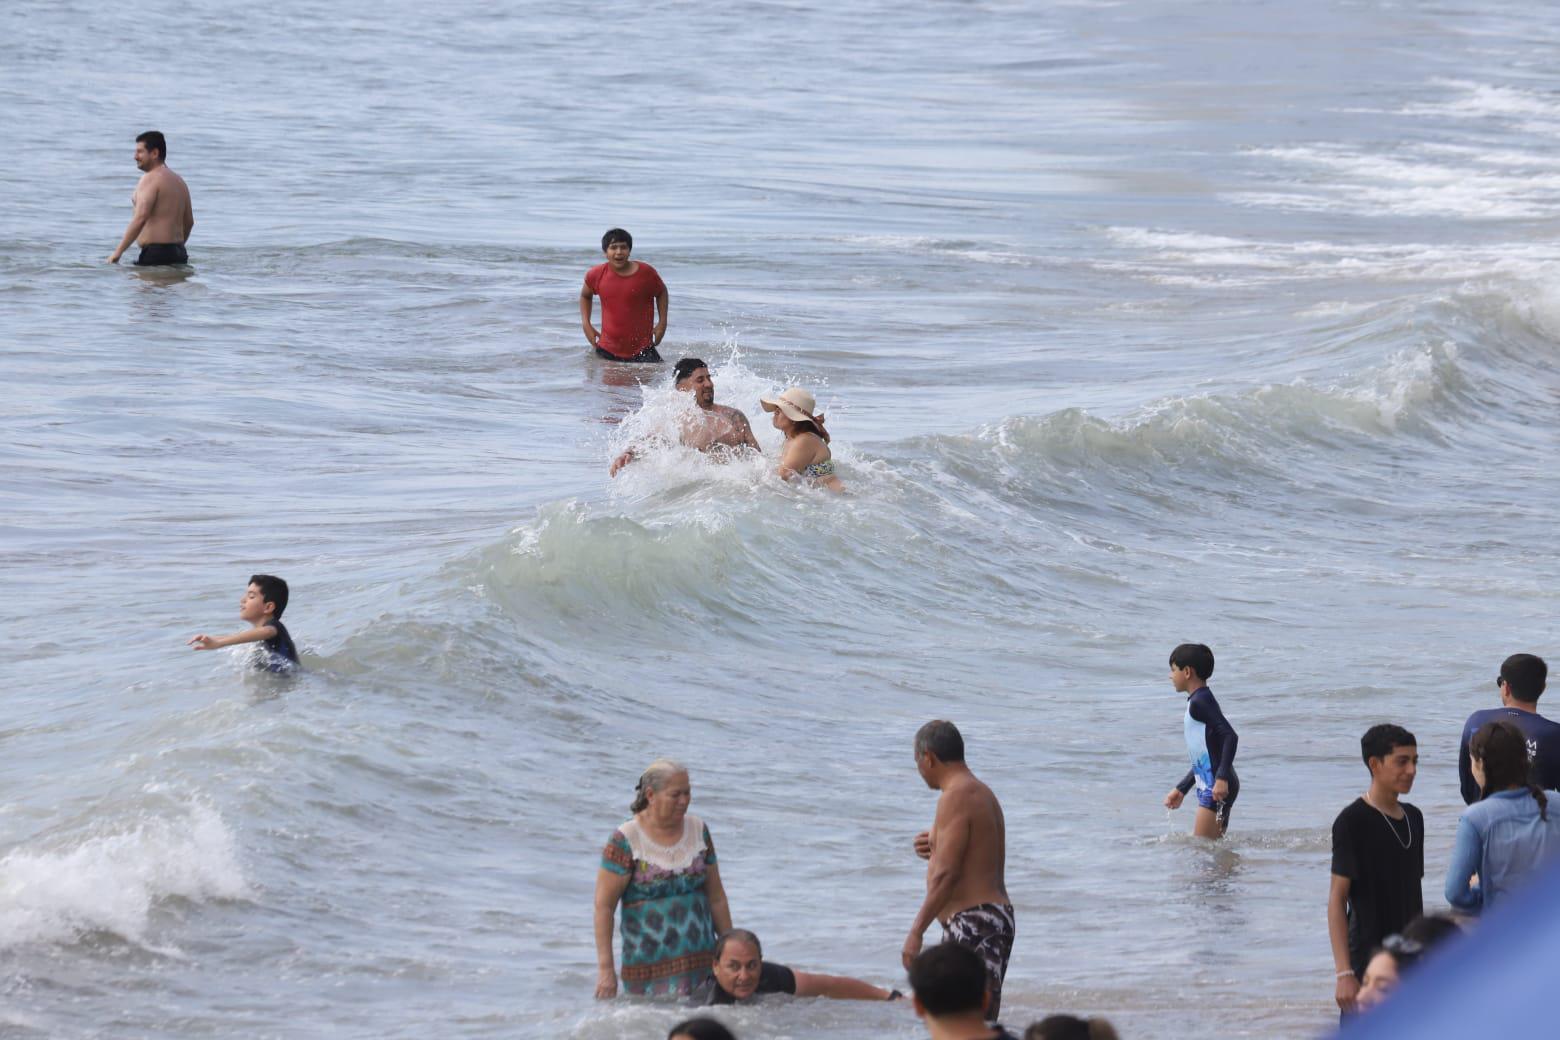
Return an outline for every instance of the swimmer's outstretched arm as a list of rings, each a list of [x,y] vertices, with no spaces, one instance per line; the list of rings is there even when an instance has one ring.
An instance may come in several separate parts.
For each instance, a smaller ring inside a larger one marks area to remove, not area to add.
[[[199,633],[186,643],[197,650],[207,650],[275,638],[277,631],[274,626],[262,625],[228,636],[214,637]]]
[[[893,999],[892,992],[855,978],[794,971],[796,983],[795,996],[800,997],[822,997],[845,1000],[875,1000],[880,1001]]]

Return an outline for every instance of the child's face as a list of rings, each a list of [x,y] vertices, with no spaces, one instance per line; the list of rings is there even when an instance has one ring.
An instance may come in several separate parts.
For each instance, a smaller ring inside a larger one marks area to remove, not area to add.
[[[1194,674],[1189,666],[1178,667],[1171,664],[1170,669],[1170,679],[1175,690],[1180,693],[1188,692],[1194,679]]]
[[[628,262],[632,247],[627,243],[622,241],[615,241],[605,248],[604,252],[608,260],[615,266],[623,266]]]
[[[251,582],[247,587],[240,604],[240,619],[256,626],[265,620],[269,612],[269,605],[265,600],[259,587]]]

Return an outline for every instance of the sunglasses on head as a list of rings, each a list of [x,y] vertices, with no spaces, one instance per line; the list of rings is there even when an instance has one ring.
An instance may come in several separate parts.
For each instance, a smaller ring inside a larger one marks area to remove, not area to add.
[[[1417,957],[1424,952],[1424,944],[1416,940],[1408,939],[1399,934],[1393,934],[1385,939],[1382,943],[1382,949],[1396,957],[1403,957],[1412,958]]]

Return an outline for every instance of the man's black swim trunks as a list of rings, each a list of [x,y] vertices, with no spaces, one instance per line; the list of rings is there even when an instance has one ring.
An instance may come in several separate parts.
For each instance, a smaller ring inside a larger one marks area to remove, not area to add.
[[[621,357],[610,353],[599,347],[594,348],[596,356],[606,360],[629,363],[646,362],[660,362],[664,360],[653,345],[635,355],[628,357]]]
[[[163,266],[188,264],[188,258],[185,246],[181,244],[148,244],[142,246],[134,266]]]

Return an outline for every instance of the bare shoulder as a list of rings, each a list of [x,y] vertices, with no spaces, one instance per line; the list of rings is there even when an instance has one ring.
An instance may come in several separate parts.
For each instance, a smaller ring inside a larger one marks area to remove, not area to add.
[[[746,425],[748,422],[746,415],[741,411],[733,406],[725,405],[716,405],[716,407],[721,413],[725,417],[730,421]]]

